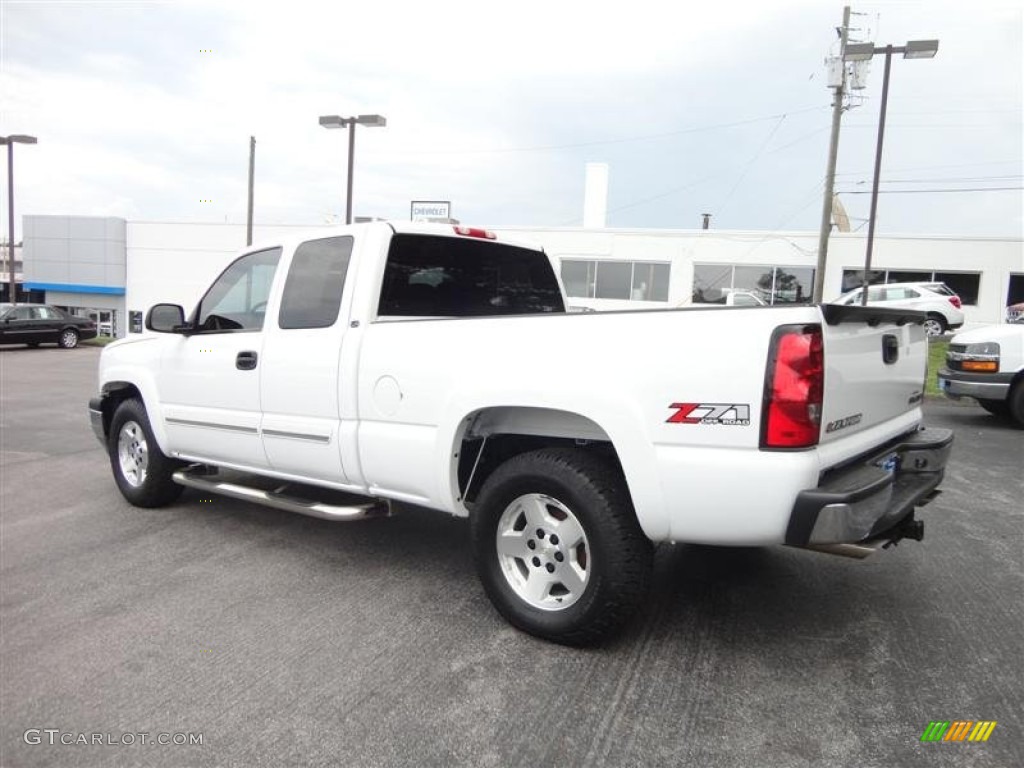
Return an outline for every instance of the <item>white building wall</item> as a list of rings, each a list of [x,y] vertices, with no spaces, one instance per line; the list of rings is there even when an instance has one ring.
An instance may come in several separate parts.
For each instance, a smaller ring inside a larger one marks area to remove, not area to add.
[[[571,298],[572,304],[604,309],[662,308],[691,302],[694,263],[816,267],[817,233],[775,233],[709,230],[602,230],[494,227],[506,237],[543,246],[558,262],[565,258],[660,262],[671,264],[668,302]],[[215,277],[246,247],[244,225],[143,222],[129,222],[127,236],[127,309],[144,313],[152,304],[164,301],[182,304],[189,312]],[[922,236],[878,236],[875,241],[873,267],[883,269],[981,272],[978,305],[965,307],[967,324],[997,323],[1002,321],[1010,273],[1024,273],[1024,241],[1019,239]],[[831,237],[825,281],[825,300],[833,299],[840,294],[843,270],[863,267],[866,239],[861,233],[840,233]],[[254,247],[275,245],[275,238],[305,230],[314,232],[318,227],[262,226],[254,228]]]
[[[799,266],[815,268],[817,260],[817,235],[813,233],[775,233],[709,230],[611,230],[597,231],[531,228],[495,228],[504,235],[537,243],[560,262],[562,258],[607,259],[634,261],[664,261],[672,264],[668,302],[636,302],[619,300],[571,298],[572,303],[604,310],[629,308],[677,306],[691,301],[694,263],[727,263],[757,266]],[[1024,243],[1021,239],[894,235],[875,237],[872,262],[873,269],[981,272],[978,305],[965,307],[965,322],[971,325],[1002,322],[1010,273],[1024,273]],[[825,279],[824,300],[834,299],[841,293],[843,269],[863,269],[867,238],[861,233],[838,233],[831,236]]]
[[[246,225],[157,222],[129,222],[127,236],[127,271],[126,294],[128,311],[144,313],[154,304],[164,302],[181,304],[189,313],[216,277],[243,251],[277,245],[276,239],[303,230],[314,231],[317,227],[301,226],[254,226],[252,246],[246,247]]]

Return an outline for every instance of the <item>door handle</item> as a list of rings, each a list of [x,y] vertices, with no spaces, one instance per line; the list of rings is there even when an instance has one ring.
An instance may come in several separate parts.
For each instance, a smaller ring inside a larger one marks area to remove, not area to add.
[[[258,356],[255,351],[240,351],[236,357],[236,368],[240,370],[252,370],[256,368],[257,364]]]
[[[897,362],[899,355],[899,340],[895,335],[889,334],[884,334],[882,341],[882,352],[883,362],[888,365]]]

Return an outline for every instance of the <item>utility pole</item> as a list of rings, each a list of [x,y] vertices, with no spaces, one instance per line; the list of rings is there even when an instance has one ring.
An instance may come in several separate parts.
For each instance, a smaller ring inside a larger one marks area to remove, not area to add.
[[[248,178],[248,201],[246,246],[252,245],[253,220],[254,200],[254,173],[255,143],[255,137],[251,135],[250,140],[249,169]]]
[[[818,257],[812,299],[814,303],[820,303],[823,299],[824,283],[829,239],[831,228],[831,219],[840,126],[846,82],[846,64],[844,55],[848,39],[850,15],[850,6],[845,6],[843,12],[843,22],[840,32],[841,41],[839,60],[841,69],[840,84],[834,88],[833,113],[819,238]]]

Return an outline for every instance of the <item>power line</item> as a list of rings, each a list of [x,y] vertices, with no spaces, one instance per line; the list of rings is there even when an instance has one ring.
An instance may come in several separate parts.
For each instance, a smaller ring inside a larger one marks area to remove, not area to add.
[[[786,116],[784,113],[779,119],[757,151],[747,164],[734,184],[717,208],[717,213],[720,214],[736,190],[740,185],[746,176],[750,169],[760,157],[776,132],[781,126]]]
[[[946,182],[979,182],[1016,179],[1024,178],[1024,175],[1017,174],[1015,175],[985,176],[979,177],[959,177],[916,179],[881,179],[880,183],[923,183]],[[857,181],[847,181],[843,183],[868,184],[871,180],[861,180]]]
[[[366,154],[407,154],[430,155],[493,154],[521,153],[551,151],[645,141],[734,127],[772,120],[780,120],[790,115],[802,114],[820,110],[824,107],[817,106],[789,112],[769,115],[726,123],[686,128],[662,133],[629,136],[612,139],[552,145],[541,145],[525,147],[469,149],[443,149],[439,150],[419,149],[396,149]]]
[[[1012,164],[1019,167],[1021,162],[1020,159],[1009,159],[1011,160],[991,161],[950,165],[922,166],[907,168],[889,169],[889,172],[895,172],[899,173],[944,169],[967,168],[972,168],[984,166]],[[837,173],[837,176],[859,176],[872,173],[872,170],[866,171],[844,172]]]
[[[664,192],[609,209],[607,213],[615,213],[662,199],[693,188],[703,183],[732,173],[737,170],[739,166],[732,166],[709,174],[689,183],[669,189]],[[802,135],[788,143],[767,151],[765,155],[771,155],[783,151],[828,129],[828,125]],[[579,219],[568,220],[565,225],[572,225]]]
[[[915,194],[938,193],[976,192],[999,191],[1019,191],[1024,190],[1024,186],[1016,187],[988,187],[966,188],[927,189],[909,190],[879,190],[879,194]],[[842,191],[841,194],[853,195],[858,194],[870,194],[871,190],[849,190],[847,191]]]

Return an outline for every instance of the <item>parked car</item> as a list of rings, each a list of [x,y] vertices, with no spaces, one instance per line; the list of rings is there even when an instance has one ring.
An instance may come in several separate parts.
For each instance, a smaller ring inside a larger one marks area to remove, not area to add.
[[[94,338],[98,335],[95,322],[88,318],[76,317],[50,305],[21,303],[15,306],[4,302],[0,307],[0,344],[26,344],[32,348],[44,343],[55,343],[63,348],[70,349],[76,347],[80,340]]]
[[[684,301],[677,305],[679,307],[699,307],[703,308],[745,306],[769,306],[766,302],[754,293],[749,291],[727,289],[723,289],[723,300],[716,302],[708,302],[694,303],[690,300]]]
[[[973,397],[984,409],[995,415],[1013,420],[1019,427],[1024,428],[1024,323],[1016,322],[983,327],[957,334],[950,342],[946,357],[946,366],[938,372],[938,384],[946,396],[955,399]]]
[[[942,282],[917,282],[913,283],[892,283],[868,286],[868,305],[898,309],[911,309],[926,312],[925,332],[929,336],[938,336],[961,327],[965,321],[960,297]],[[829,303],[844,305],[861,304],[862,288],[858,288],[841,296]]]

